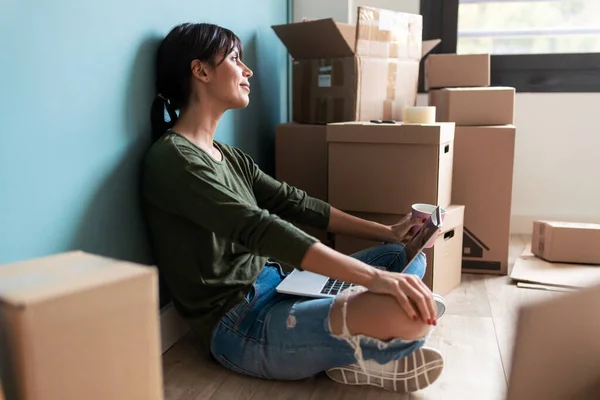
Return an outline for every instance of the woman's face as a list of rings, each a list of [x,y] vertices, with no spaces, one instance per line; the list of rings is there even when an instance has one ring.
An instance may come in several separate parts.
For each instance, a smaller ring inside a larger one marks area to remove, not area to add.
[[[249,79],[254,73],[241,61],[237,50],[235,50],[227,55],[224,60],[209,72],[209,78],[207,88],[211,98],[213,98],[228,109],[244,108],[248,105],[250,89]]]

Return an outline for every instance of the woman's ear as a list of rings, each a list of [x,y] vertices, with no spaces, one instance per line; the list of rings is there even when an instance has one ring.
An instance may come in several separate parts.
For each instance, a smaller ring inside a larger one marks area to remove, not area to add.
[[[209,65],[198,60],[193,60],[191,64],[191,71],[194,78],[206,83],[210,81],[210,72]]]

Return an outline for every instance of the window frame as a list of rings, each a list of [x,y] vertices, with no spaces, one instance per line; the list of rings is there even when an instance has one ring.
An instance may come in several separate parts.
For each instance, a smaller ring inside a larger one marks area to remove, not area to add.
[[[514,87],[519,92],[552,92],[557,93],[561,92],[580,93],[600,92],[600,53],[583,53],[561,54],[551,54],[495,55],[491,55],[491,85],[496,86],[507,86]],[[429,40],[438,38],[443,41],[430,53],[456,53],[457,45],[459,0],[421,0],[420,8],[423,19],[423,40]],[[422,76],[419,81],[419,91],[424,92]],[[421,63],[421,71],[423,71],[423,63]]]

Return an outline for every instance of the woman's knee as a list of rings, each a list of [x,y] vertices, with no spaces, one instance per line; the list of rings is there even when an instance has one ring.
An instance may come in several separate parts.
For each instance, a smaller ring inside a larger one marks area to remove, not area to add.
[[[426,336],[431,327],[422,321],[415,321],[410,318],[393,297],[386,295],[375,294],[370,292],[339,296],[335,301],[330,312],[330,325],[332,333],[336,335],[348,334],[353,335],[363,335],[383,340],[399,339],[410,340],[417,340]],[[343,309],[346,302],[346,313]],[[348,331],[344,332],[344,324]]]

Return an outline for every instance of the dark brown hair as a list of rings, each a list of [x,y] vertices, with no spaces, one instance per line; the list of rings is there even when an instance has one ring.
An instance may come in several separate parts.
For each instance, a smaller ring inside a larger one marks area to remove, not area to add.
[[[217,56],[221,55],[226,56],[236,49],[242,59],[242,48],[240,39],[231,31],[217,25],[205,23],[184,23],[172,29],[159,46],[156,61],[156,87],[157,93],[151,108],[151,116],[152,132],[154,140],[158,139],[163,133],[174,125],[178,117],[178,112],[185,108],[191,95],[191,64],[193,60],[199,60],[214,66],[222,62],[224,58],[217,62]],[[165,120],[165,110],[170,120]]]

